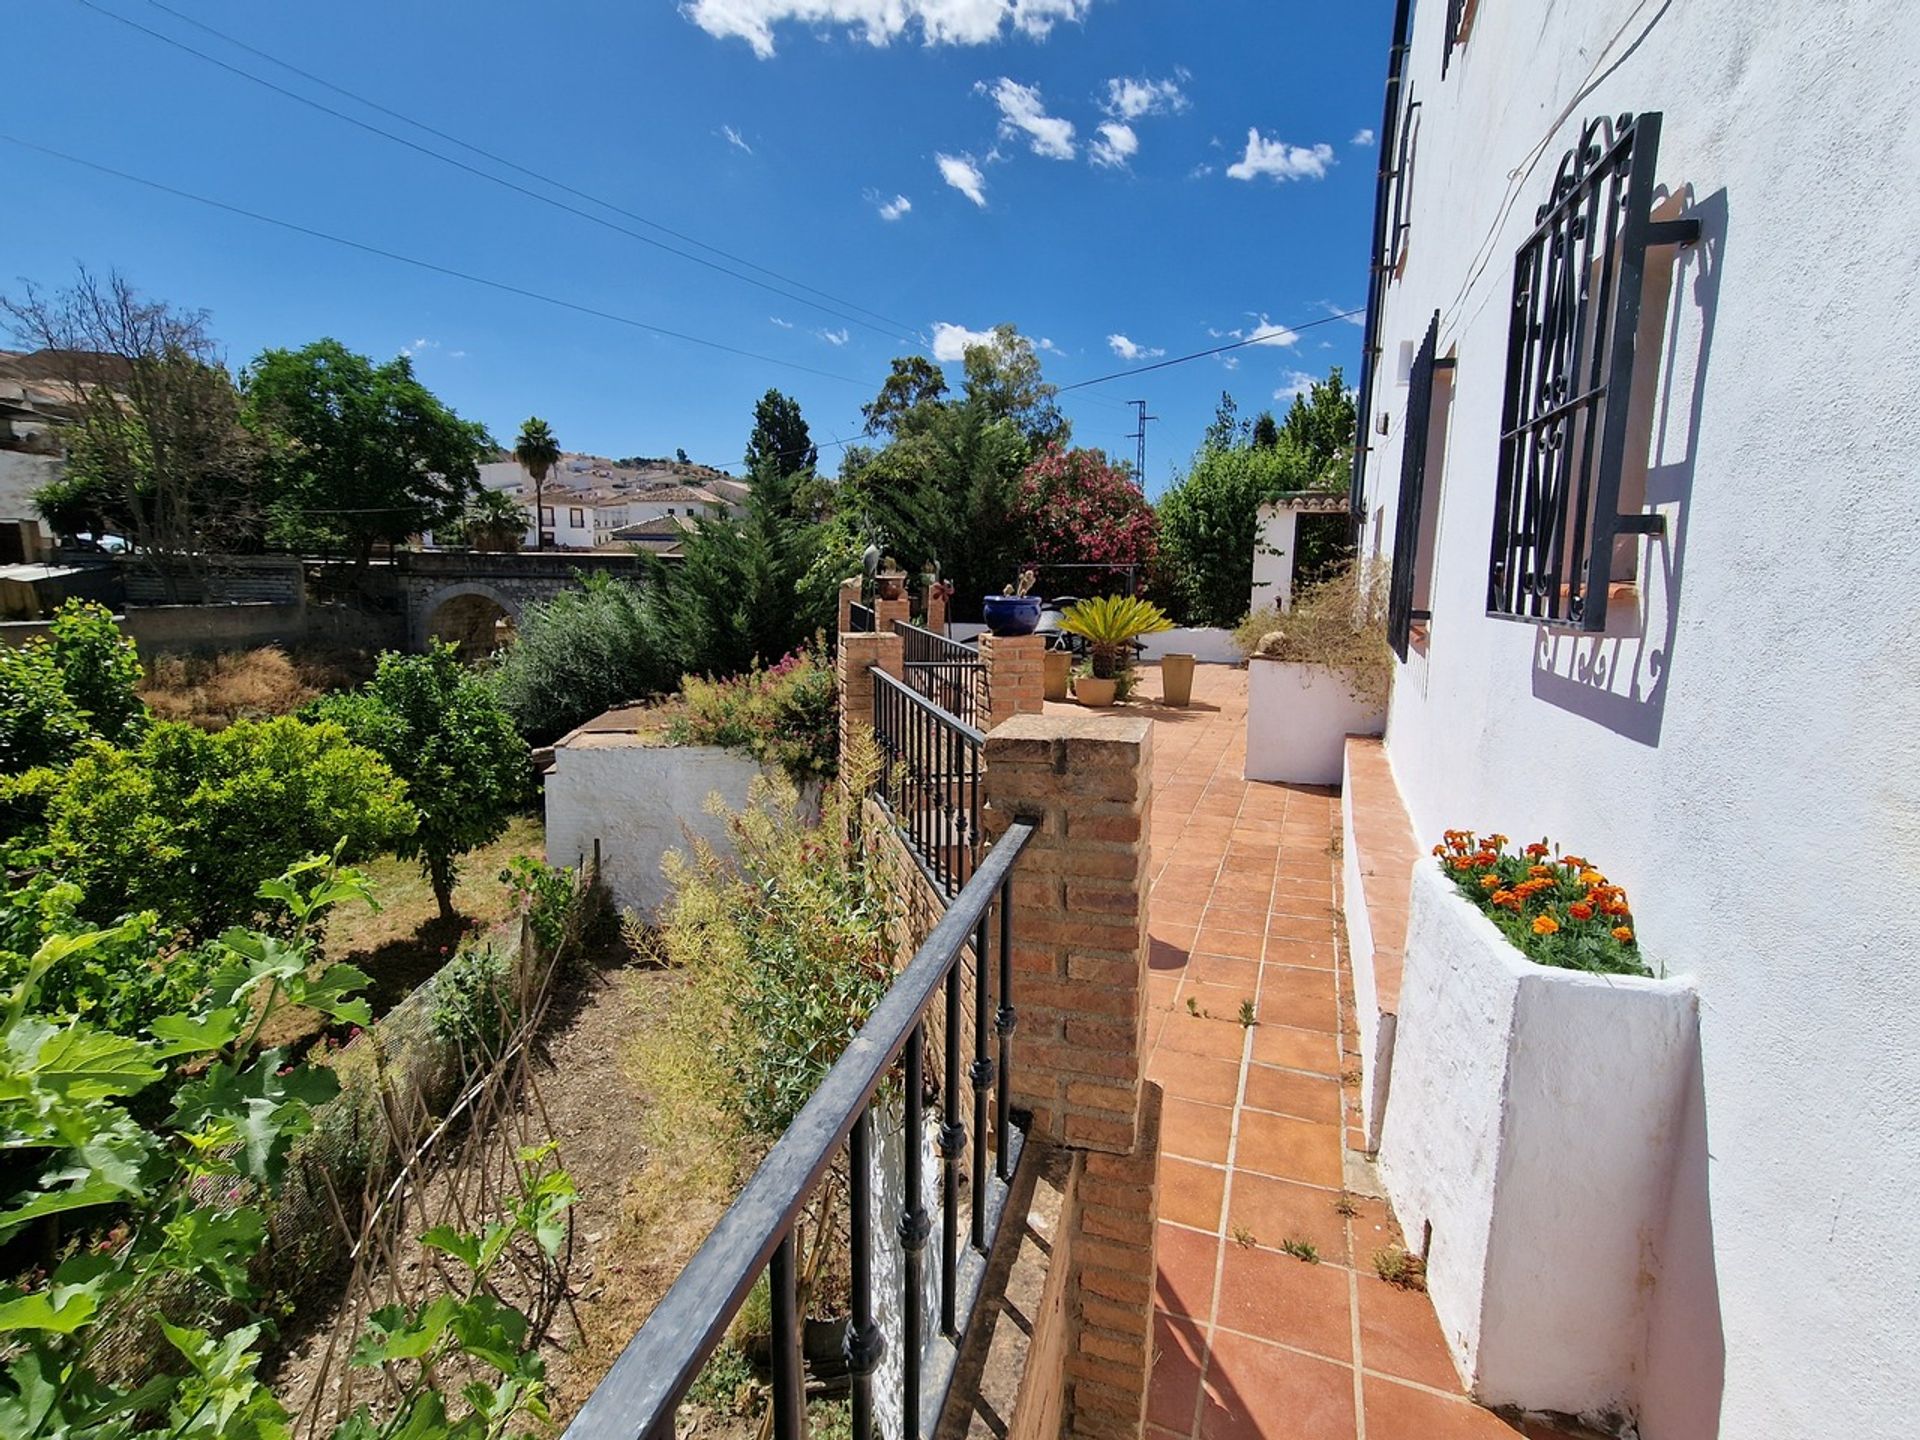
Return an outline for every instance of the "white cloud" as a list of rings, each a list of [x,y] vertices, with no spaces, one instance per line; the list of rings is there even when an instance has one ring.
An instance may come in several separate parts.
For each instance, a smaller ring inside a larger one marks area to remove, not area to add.
[[[770,323],[779,328],[790,330],[794,328],[793,322],[787,320],[776,316],[768,316]]]
[[[467,352],[463,349],[458,349],[448,352],[449,358],[456,359],[462,359],[467,358]]]
[[[935,360],[944,363],[962,361],[968,348],[992,343],[994,336],[992,331],[971,331],[962,326],[946,322],[938,322],[933,326],[932,349]]]
[[[1035,341],[1035,347],[1038,351],[1064,354],[1065,352],[1052,340],[1046,337],[1042,337]]]
[[[985,82],[978,83],[974,90],[993,99],[1001,113],[1000,134],[1009,139],[1025,134],[1034,153],[1047,158],[1069,160],[1075,156],[1075,125],[1070,121],[1047,113],[1038,87],[1021,84],[1007,77],[1002,77],[990,86]]]
[[[1108,98],[1101,107],[1110,115],[1125,122],[1149,115],[1180,112],[1189,108],[1189,102],[1181,87],[1181,82],[1188,78],[1187,71],[1176,70],[1176,78],[1160,80],[1130,77],[1115,77],[1108,80]]]
[[[1107,343],[1116,357],[1129,362],[1163,356],[1166,351],[1162,348],[1150,348],[1138,344],[1124,334],[1117,333],[1107,336]]]
[[[1199,163],[1189,173],[1189,179],[1202,179],[1212,175],[1215,171],[1215,167],[1211,164],[1205,163]]]
[[[1368,147],[1373,145],[1376,139],[1374,130],[1370,127],[1358,130],[1351,139],[1350,143],[1355,146],[1362,147]]]
[[[1286,376],[1282,388],[1276,389],[1273,398],[1278,401],[1290,401],[1297,397],[1307,397],[1318,378],[1312,374],[1300,371],[1291,371]]]
[[[941,175],[946,184],[962,193],[976,205],[984,208],[987,203],[985,195],[985,176],[970,156],[953,156],[938,152],[935,158]]]
[[[846,345],[850,338],[850,333],[847,328],[843,327],[837,330],[822,329],[816,332],[820,338],[836,348]]]
[[[761,59],[775,54],[774,28],[783,22],[854,29],[869,45],[886,46],[916,24],[926,44],[980,45],[997,39],[1008,26],[1034,39],[1044,38],[1059,23],[1082,20],[1094,0],[683,0],[680,12],[715,38],[742,38]]]
[[[1139,140],[1131,126],[1118,122],[1106,122],[1098,126],[1098,138],[1089,144],[1089,158],[1094,165],[1106,168],[1124,168],[1139,149]]]
[[[440,348],[440,342],[423,337],[421,337],[402,347],[401,353],[410,356],[416,356],[427,350]]]
[[[1291,346],[1298,342],[1299,334],[1283,326],[1270,322],[1264,313],[1257,317],[1258,323],[1250,327],[1229,332],[1236,338],[1263,346]]]
[[[737,129],[729,124],[723,124],[720,133],[728,144],[749,155],[754,153],[752,148]]]
[[[1335,160],[1331,145],[1319,143],[1309,147],[1292,145],[1278,139],[1270,140],[1263,138],[1257,128],[1250,128],[1245,156],[1226,170],[1228,177],[1249,182],[1264,174],[1278,181],[1305,178],[1322,179]]]
[[[899,220],[912,210],[911,200],[903,194],[897,194],[891,201],[877,202],[878,212],[882,219],[890,222]]]
[[[1358,327],[1365,327],[1364,307],[1357,306],[1341,305],[1335,302],[1323,299],[1316,303],[1331,316],[1341,316],[1348,324]]]

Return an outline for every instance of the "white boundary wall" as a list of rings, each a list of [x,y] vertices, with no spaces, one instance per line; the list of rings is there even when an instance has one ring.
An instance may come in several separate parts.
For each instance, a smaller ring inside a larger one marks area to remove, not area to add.
[[[1812,8],[1785,0],[1539,0],[1524,6],[1483,1],[1442,79],[1444,4],[1417,5],[1407,72],[1420,105],[1404,277],[1387,288],[1374,412],[1392,418],[1367,467],[1368,552],[1391,550],[1405,399],[1398,357],[1441,312],[1439,354],[1456,358],[1450,408],[1437,408],[1426,485],[1439,493],[1430,652],[1400,673],[1387,738],[1390,760],[1423,843],[1450,825],[1560,840],[1628,887],[1648,956],[1699,979],[1703,1056],[1677,1136],[1680,1160],[1662,1232],[1648,1237],[1651,1330],[1636,1399],[1644,1440],[1910,1435],[1920,1398],[1920,1293],[1906,1264],[1920,1174],[1920,1048],[1901,1038],[1920,1002],[1920,752],[1911,619],[1920,571],[1912,530],[1920,289],[1911,255],[1920,136],[1920,3],[1852,0]],[[1665,114],[1657,181],[1704,230],[1701,244],[1677,252],[1646,329],[1648,502],[1668,517],[1668,537],[1637,541],[1642,586],[1606,638],[1577,638],[1483,617],[1513,256],[1584,118],[1646,109]]]

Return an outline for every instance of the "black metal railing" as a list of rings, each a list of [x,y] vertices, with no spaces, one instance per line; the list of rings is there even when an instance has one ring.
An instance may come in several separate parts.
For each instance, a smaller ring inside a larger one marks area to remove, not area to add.
[[[978,717],[978,695],[984,671],[977,646],[965,644],[908,622],[895,620],[894,630],[903,640],[904,677],[908,685],[943,710],[967,724],[976,726]]]
[[[849,614],[847,629],[849,633],[874,633],[876,629],[876,621],[874,608],[862,603],[854,602],[849,605]]]
[[[883,764],[874,795],[889,812],[906,845],[935,887],[948,897],[959,893],[973,875],[980,857],[980,813],[984,734],[907,684],[874,667],[873,728]]]
[[[1011,960],[1011,879],[1033,827],[1016,822],[1001,837],[806,1104],[567,1429],[568,1440],[671,1440],[676,1410],[764,1271],[771,1285],[773,1434],[776,1440],[801,1440],[806,1431],[802,1328],[796,1296],[796,1224],[845,1143],[848,1163],[851,1292],[845,1344],[855,1440],[875,1435],[873,1376],[887,1345],[901,1346],[903,1434],[911,1440],[933,1435],[953,1381],[959,1346],[979,1305],[988,1263],[1025,1142],[1009,1103],[1015,1009]],[[875,1320],[872,1113],[877,1093],[898,1059],[905,1138],[903,1208],[896,1221],[904,1258],[899,1335],[884,1336]],[[922,1253],[934,1227],[924,1205],[925,1066],[930,1020],[941,1036],[940,1127],[933,1145],[942,1168],[939,1328],[926,1335]],[[969,1234],[964,1248],[960,1236],[960,1164],[968,1139],[961,1099],[963,953],[971,943],[974,959],[971,1083],[972,1114]],[[997,899],[997,988],[988,941]],[[945,1015],[929,1016],[941,996]]]

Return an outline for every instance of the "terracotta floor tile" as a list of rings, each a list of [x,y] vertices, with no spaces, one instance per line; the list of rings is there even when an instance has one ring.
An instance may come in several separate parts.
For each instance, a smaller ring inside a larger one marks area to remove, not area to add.
[[[1297,968],[1310,968],[1331,972],[1335,965],[1335,950],[1331,943],[1315,942],[1284,938],[1275,939],[1269,938],[1266,943],[1263,954],[1266,962]]]
[[[1455,1393],[1461,1384],[1428,1295],[1387,1284],[1371,1272],[1357,1275],[1361,1332],[1361,1364],[1364,1369]]]
[[[1329,1267],[1348,1263],[1346,1227],[1336,1207],[1337,1195],[1325,1189],[1276,1179],[1248,1171],[1236,1170],[1229,1199],[1226,1229],[1230,1245],[1235,1234],[1250,1235],[1259,1247],[1276,1251],[1284,1240],[1302,1240],[1313,1244]]]
[[[1229,1243],[1221,1267],[1216,1324],[1349,1364],[1353,1356],[1349,1295],[1350,1271],[1336,1266],[1310,1263],[1274,1250],[1248,1249]]]
[[[1162,898],[1156,893],[1149,901],[1149,930],[1155,937],[1173,937],[1182,932],[1190,932],[1197,928],[1205,907],[1202,901],[1181,902]]]
[[[1157,1228],[1156,1250],[1158,1271],[1154,1304],[1169,1314],[1207,1324],[1212,1312],[1221,1239],[1217,1234],[1164,1223]]]
[[[1334,923],[1330,914],[1312,918],[1283,913],[1270,916],[1267,933],[1270,939],[1288,939],[1330,945],[1334,936]]]
[[[1195,954],[1189,958],[1185,973],[1186,978],[1199,983],[1226,985],[1241,989],[1250,994],[1256,994],[1260,976],[1260,963],[1238,957]]]
[[[1350,1220],[1356,1267],[1364,1271],[1371,1271],[1371,1257],[1375,1251],[1392,1246],[1404,1246],[1404,1237],[1385,1200],[1377,1197],[1355,1196],[1354,1203],[1356,1212]]]
[[[1225,1165],[1228,1158],[1235,1112],[1231,1106],[1206,1104],[1169,1096],[1163,1101],[1162,1144],[1163,1153],[1183,1158]]]
[[[1244,1054],[1246,1030],[1238,1024],[1222,1018],[1208,1018],[1188,1013],[1182,1000],[1170,1016],[1159,1038],[1160,1048],[1237,1063]]]
[[[1154,1356],[1149,1387],[1147,1417],[1150,1426],[1160,1426],[1182,1438],[1192,1434],[1201,1381],[1201,1367],[1204,1348],[1200,1326],[1185,1318],[1156,1314],[1154,1324]]]
[[[1150,893],[1150,903],[1155,907],[1163,903],[1196,905],[1202,904],[1211,896],[1215,879],[1210,875],[1198,878],[1171,878],[1163,872],[1162,878],[1155,882]]]
[[[1148,1005],[1151,1010],[1170,1011],[1174,1007],[1183,977],[1179,971],[1150,972],[1148,976]]]
[[[1291,1351],[1236,1335],[1216,1334],[1205,1379],[1199,1435],[1204,1440],[1349,1440],[1356,1435],[1351,1367]]]
[[[1333,973],[1328,971],[1270,965],[1263,969],[1259,998],[1259,1017],[1262,1021],[1302,1029],[1336,1033],[1340,1027]]]
[[[1341,1128],[1248,1109],[1241,1114],[1234,1162],[1237,1167],[1276,1177],[1339,1190],[1343,1182],[1342,1139]]]
[[[1227,902],[1210,904],[1205,913],[1205,923],[1208,927],[1260,936],[1264,936],[1269,915],[1268,907],[1262,903]]]
[[[1161,1215],[1164,1220],[1196,1229],[1218,1232],[1226,1171],[1163,1155],[1158,1165],[1161,1190]]]
[[[1240,1066],[1235,1062],[1160,1047],[1148,1058],[1147,1077],[1161,1084],[1167,1096],[1220,1105],[1232,1105],[1238,1095]]]
[[[1204,920],[1194,942],[1194,950],[1199,953],[1216,954],[1257,961],[1262,958],[1264,946],[1262,936],[1223,929],[1209,920]]]
[[[1294,1028],[1263,1018],[1254,1031],[1252,1058],[1260,1062],[1327,1075],[1338,1075],[1340,1071],[1340,1054],[1337,1038],[1334,1034]]]
[[[1515,1440],[1516,1427],[1464,1399],[1445,1399],[1424,1391],[1370,1376],[1364,1380],[1364,1399],[1368,1440]]]
[[[1326,1124],[1336,1124],[1342,1120],[1340,1088],[1337,1079],[1284,1070],[1255,1063],[1249,1067],[1245,1087],[1245,1102],[1248,1106]]]

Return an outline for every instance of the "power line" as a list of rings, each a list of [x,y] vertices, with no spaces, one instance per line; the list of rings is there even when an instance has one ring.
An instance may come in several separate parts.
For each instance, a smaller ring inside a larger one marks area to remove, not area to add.
[[[849,302],[835,302],[848,305],[848,310],[842,310],[745,274],[714,261],[688,252],[595,214],[440,152],[285,87],[241,67],[232,64],[175,38],[89,0],[74,0],[75,4],[234,75],[298,103],[466,173],[624,236],[741,281],[798,304],[806,306],[851,324],[896,338],[907,338],[892,331],[903,331],[911,335],[911,327],[884,316],[877,316],[891,331],[847,311],[855,310],[868,315],[877,314]],[[535,178],[555,188],[575,194],[605,208],[622,214],[667,233],[675,233],[642,216],[632,215],[616,206],[508,161],[451,136],[442,135],[447,140]],[[407,117],[287,65],[289,70],[374,109],[393,115],[408,124],[437,135],[442,134]],[[210,27],[188,19],[194,24],[274,63],[286,65],[275,57],[254,49]],[[764,269],[730,255],[729,258],[755,269]],[[792,281],[784,282],[810,291],[814,288]],[[163,5],[155,5],[170,14],[178,14]],[[697,241],[688,240],[702,248],[713,249]]]
[[[0,132],[0,141],[146,188],[275,227],[441,275],[703,347],[851,385],[864,386],[867,382],[657,325],[631,317],[393,251],[204,196]]]
[[[1060,394],[1116,380],[1149,373],[1250,346],[1271,343],[1275,332],[1269,332],[1197,352],[1115,372],[1059,387]],[[1279,328],[1289,334],[1365,314],[1363,308],[1329,314],[1321,318]]]

